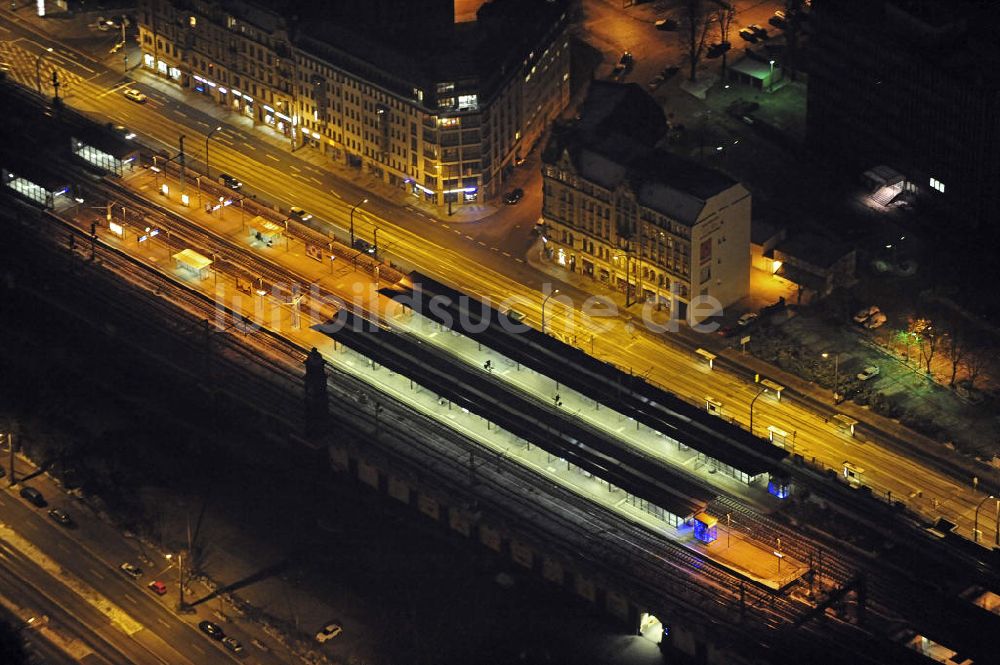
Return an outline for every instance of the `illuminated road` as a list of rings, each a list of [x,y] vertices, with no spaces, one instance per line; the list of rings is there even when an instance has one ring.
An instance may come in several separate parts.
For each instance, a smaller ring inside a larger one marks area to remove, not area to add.
[[[383,255],[404,267],[417,267],[472,294],[498,302],[510,298],[537,328],[541,319],[541,290],[549,278],[524,262],[531,241],[527,229],[540,210],[539,189],[526,188],[528,195],[520,205],[505,209],[498,228],[511,229],[518,219],[521,235],[509,234],[505,248],[493,242],[499,233],[490,219],[474,224],[446,223],[400,208],[351,183],[342,182],[321,168],[223,119],[221,131],[212,136],[211,154],[214,174],[222,170],[238,176],[258,196],[287,206],[300,205],[338,228],[343,239],[350,207],[365,197],[371,199],[355,217],[358,238],[370,239],[375,224],[379,227],[379,247],[388,249]],[[865,483],[906,502],[914,492],[922,492],[915,508],[944,516],[958,524],[960,533],[970,535],[974,510],[982,496],[941,472],[913,462],[898,452],[848,439],[808,409],[785,400],[778,404],[767,394],[755,403],[754,426],[759,435],[771,424],[794,434],[795,451],[837,469],[847,459],[866,469]],[[709,395],[724,402],[726,414],[746,426],[749,422],[749,406],[757,387],[723,371],[708,372],[699,359],[690,352],[649,335],[630,332],[620,318],[584,319],[554,298],[547,305],[547,327],[601,358],[644,376],[699,404]],[[104,70],[101,64],[81,58],[69,103],[100,118],[118,121],[176,153],[177,138],[184,133],[190,160],[203,156],[205,131],[221,122],[159,91],[139,85],[151,98],[145,106],[128,101],[120,94],[121,76]],[[29,53],[39,53],[49,42],[37,35],[17,44]],[[561,294],[579,305],[589,295],[560,283]],[[2,38],[16,41],[20,26],[11,24]],[[89,69],[99,72],[86,79]],[[74,63],[63,63],[72,71]]]

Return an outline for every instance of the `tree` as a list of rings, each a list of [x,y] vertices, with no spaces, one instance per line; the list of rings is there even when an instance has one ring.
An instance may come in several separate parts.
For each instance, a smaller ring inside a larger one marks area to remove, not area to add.
[[[932,360],[942,341],[942,336],[939,331],[935,328],[931,320],[927,318],[917,318],[910,321],[908,332],[915,336],[917,341],[920,354],[925,366],[927,374],[931,374],[931,366]]]
[[[984,372],[989,370],[1000,354],[1000,349],[991,344],[981,346],[971,347],[967,349],[961,361],[962,366],[968,375],[969,387],[974,389],[977,380]]]
[[[732,23],[736,15],[736,10],[733,4],[724,1],[720,1],[716,13],[715,20],[718,22],[720,31],[720,40],[723,45],[730,43],[729,36]],[[722,55],[722,75],[724,79],[727,65],[727,60],[728,50],[723,50]],[[801,301],[801,293],[799,299]]]
[[[696,69],[703,53],[709,27],[715,19],[715,13],[716,3],[709,0],[682,0],[680,7],[680,29],[679,33],[684,40],[687,51],[690,68],[689,80],[692,82],[696,81]]]
[[[789,67],[789,75],[792,81],[797,79],[795,62],[798,50],[798,42],[802,24],[806,17],[804,12],[805,0],[784,0],[785,23],[784,28],[786,43],[784,61]]]

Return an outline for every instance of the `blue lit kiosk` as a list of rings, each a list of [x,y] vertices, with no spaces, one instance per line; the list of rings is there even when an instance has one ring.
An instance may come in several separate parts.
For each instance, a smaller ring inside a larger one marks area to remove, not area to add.
[[[172,256],[178,269],[186,272],[194,276],[199,280],[203,279],[207,276],[207,272],[212,263],[210,259],[190,249],[185,249]]]
[[[694,516],[694,537],[701,542],[707,544],[715,541],[718,537],[718,522],[716,518],[709,515],[707,513],[701,512]]]

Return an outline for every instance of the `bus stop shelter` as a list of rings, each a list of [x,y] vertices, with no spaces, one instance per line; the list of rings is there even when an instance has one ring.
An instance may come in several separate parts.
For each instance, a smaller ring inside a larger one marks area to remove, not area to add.
[[[190,249],[185,249],[173,255],[173,258],[178,268],[182,268],[194,274],[200,279],[205,279],[208,268],[212,265],[212,261],[206,257]]]
[[[270,247],[283,236],[285,229],[282,225],[276,223],[268,220],[259,215],[251,220],[249,226],[249,233],[251,241],[255,240]]]

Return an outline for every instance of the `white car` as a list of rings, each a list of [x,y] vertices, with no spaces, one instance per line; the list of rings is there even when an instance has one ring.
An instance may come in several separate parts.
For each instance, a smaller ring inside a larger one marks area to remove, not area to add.
[[[137,579],[142,576],[143,572],[142,569],[128,562],[126,562],[121,564],[120,569],[125,574],[134,579]]]
[[[758,318],[758,313],[754,312],[748,312],[739,317],[736,323],[740,326],[746,326],[750,324]]]
[[[339,622],[330,622],[323,627],[315,636],[316,642],[323,643],[336,637],[342,633],[343,629]]]
[[[861,381],[866,381],[880,374],[880,368],[876,366],[868,366],[861,372],[857,374],[857,379]]]
[[[145,103],[148,99],[146,95],[137,89],[132,88],[128,88],[123,91],[123,95],[127,98],[135,102],[140,103]]]
[[[880,311],[873,314],[865,321],[864,326],[869,329],[875,329],[886,323],[888,317]]]

